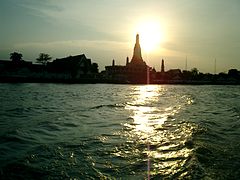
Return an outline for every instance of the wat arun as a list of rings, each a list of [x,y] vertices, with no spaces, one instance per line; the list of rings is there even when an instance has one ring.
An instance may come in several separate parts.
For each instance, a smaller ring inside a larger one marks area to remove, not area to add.
[[[142,57],[140,44],[139,39],[139,34],[137,34],[136,37],[136,42],[134,47],[133,56],[131,61],[130,64],[135,65],[147,66],[146,65],[146,63],[144,62]]]
[[[118,82],[119,83],[135,83],[140,84],[138,83],[144,84],[148,83],[151,78],[152,71],[155,70],[148,66],[142,57],[141,50],[139,35],[138,33],[136,36],[136,40],[131,61],[129,63],[129,59],[127,56],[126,60],[126,64],[125,66],[119,65],[115,65],[115,60],[113,60],[112,65],[113,66],[107,66],[105,67],[106,77],[107,78],[114,83]]]

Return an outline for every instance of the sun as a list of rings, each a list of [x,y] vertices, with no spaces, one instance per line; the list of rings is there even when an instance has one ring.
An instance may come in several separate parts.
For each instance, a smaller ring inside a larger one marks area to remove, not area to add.
[[[160,44],[163,40],[163,31],[160,25],[157,21],[147,21],[139,24],[136,28],[136,34],[137,32],[140,36],[140,41],[142,49],[147,52],[155,50]]]

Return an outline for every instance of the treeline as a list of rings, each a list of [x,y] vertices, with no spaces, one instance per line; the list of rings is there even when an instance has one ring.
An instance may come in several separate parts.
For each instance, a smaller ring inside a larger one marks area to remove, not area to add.
[[[40,53],[38,57],[36,58],[36,62],[40,64],[44,65],[48,64],[46,63],[48,62],[53,58],[48,54],[44,53]],[[11,54],[10,52],[10,58],[13,62],[17,62],[22,61],[22,57],[24,56],[20,53],[16,52],[12,52]]]
[[[166,72],[158,72],[154,81],[156,83],[164,82],[167,83],[174,83],[193,84],[240,84],[240,72],[236,69],[231,69],[226,73],[222,72],[217,74],[205,73],[199,72],[198,68],[194,68],[189,71],[185,70],[182,71],[179,69],[170,70]]]

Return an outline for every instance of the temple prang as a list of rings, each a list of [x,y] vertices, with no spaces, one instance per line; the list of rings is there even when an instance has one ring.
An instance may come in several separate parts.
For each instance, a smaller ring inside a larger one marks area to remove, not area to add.
[[[146,65],[146,64],[143,60],[141,52],[140,40],[139,39],[139,34],[137,34],[136,37],[136,42],[134,47],[133,56],[130,63],[131,64],[137,65],[136,64],[142,65]]]

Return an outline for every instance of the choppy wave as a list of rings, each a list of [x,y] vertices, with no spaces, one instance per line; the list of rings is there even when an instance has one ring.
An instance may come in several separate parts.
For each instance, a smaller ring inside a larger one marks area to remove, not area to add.
[[[118,108],[125,107],[125,105],[123,104],[103,104],[99,105],[91,107],[91,109],[95,109],[106,108]]]
[[[240,133],[240,86],[181,86],[167,85],[163,86],[157,85],[142,86],[97,84],[93,85],[27,84],[0,84],[1,97],[0,114],[0,179],[7,179],[149,179],[238,179],[240,175],[239,169],[240,165],[240,145],[239,141]]]

